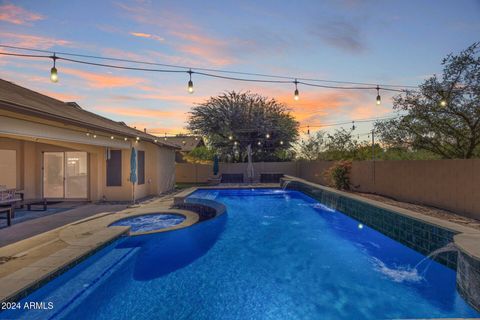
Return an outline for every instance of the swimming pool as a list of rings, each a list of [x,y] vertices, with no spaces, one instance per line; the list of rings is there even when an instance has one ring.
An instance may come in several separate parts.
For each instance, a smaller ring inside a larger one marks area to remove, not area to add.
[[[430,260],[422,262],[417,270],[413,268],[424,256],[345,215],[328,208],[300,192],[271,189],[236,190],[199,190],[190,196],[218,201],[226,205],[228,213],[191,227],[171,232],[122,238],[47,284],[22,301],[52,301],[55,307],[49,311],[8,312],[0,313],[0,318],[24,316],[33,319],[63,318],[68,319],[336,319],[349,319],[459,317],[474,317],[480,315],[467,305],[455,289],[455,271]]]

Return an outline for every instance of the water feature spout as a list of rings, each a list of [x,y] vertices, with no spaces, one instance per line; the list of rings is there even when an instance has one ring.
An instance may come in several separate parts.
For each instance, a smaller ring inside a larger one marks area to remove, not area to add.
[[[284,179],[284,184],[282,186],[282,190],[286,190],[288,186],[292,181],[293,180],[287,180],[285,181]]]
[[[418,267],[424,262],[430,259],[434,260],[439,254],[449,252],[458,252],[457,248],[453,242],[451,242],[444,246],[431,252],[426,257],[421,260],[415,265],[414,269],[418,270]],[[429,263],[423,272],[424,275],[427,271],[430,265],[430,263]]]

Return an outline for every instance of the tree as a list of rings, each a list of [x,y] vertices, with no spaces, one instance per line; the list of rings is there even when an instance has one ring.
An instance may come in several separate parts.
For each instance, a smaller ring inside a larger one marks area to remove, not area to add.
[[[297,149],[297,154],[300,159],[309,160],[316,160],[320,159],[321,155],[325,150],[325,139],[326,141],[325,135],[326,135],[324,131],[318,131],[312,135],[308,135],[306,139],[304,139],[298,144]]]
[[[404,93],[394,97],[394,108],[398,113],[398,117],[394,119],[375,123],[376,133],[384,144],[392,147],[407,148],[418,150],[425,150],[438,155],[442,158],[471,158],[480,156],[480,62],[479,51],[480,43],[476,43],[457,55],[450,54],[442,61],[443,69],[443,74],[440,79],[435,75],[426,80],[417,90],[408,90]]]
[[[273,99],[248,92],[239,92],[231,91],[216,97],[211,97],[206,101],[193,107],[188,122],[188,129],[196,134],[200,134],[207,137],[207,141],[217,152],[223,161],[240,162],[246,162],[246,149],[249,143],[252,147],[252,154],[254,161],[268,161],[283,160],[279,155],[285,154],[279,151],[289,149],[298,136],[298,124],[290,113],[287,106]]]

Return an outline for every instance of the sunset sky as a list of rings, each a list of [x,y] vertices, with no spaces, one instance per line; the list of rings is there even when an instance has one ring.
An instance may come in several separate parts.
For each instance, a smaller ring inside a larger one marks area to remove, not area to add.
[[[388,84],[417,85],[428,76],[441,71],[440,61],[449,53],[460,51],[480,39],[480,1],[287,1],[34,1],[0,1],[0,44],[181,65],[290,76]],[[195,93],[190,95],[186,92],[187,74],[166,74],[106,69],[58,61],[59,81],[55,84],[49,81],[50,60],[17,58],[0,56],[0,77],[65,101],[76,101],[83,108],[157,134],[185,132],[185,121],[192,105],[227,90],[246,90],[275,98],[287,104],[302,125],[315,125],[366,118],[388,116],[392,113],[390,94],[382,93],[382,106],[375,105],[375,92],[343,91],[300,86],[300,101],[293,101],[293,85],[248,83],[194,76]],[[368,132],[370,124],[361,124],[358,133]]]

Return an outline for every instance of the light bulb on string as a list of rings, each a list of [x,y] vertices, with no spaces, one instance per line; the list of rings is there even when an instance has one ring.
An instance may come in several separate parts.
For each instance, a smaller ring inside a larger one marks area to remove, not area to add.
[[[377,90],[376,104],[379,105],[381,104],[381,97],[379,92],[380,88],[377,84],[376,90]]]
[[[270,134],[268,132],[266,135],[267,140],[268,139],[270,138]]]
[[[188,71],[189,75],[188,90],[188,91],[191,95],[194,91],[192,77],[192,73],[193,73],[191,69]]]
[[[441,90],[440,93],[441,98],[440,102],[440,106],[442,107],[446,107],[447,106],[447,102],[445,98],[445,94],[443,90]]]
[[[58,81],[58,73],[56,67],[56,62],[57,58],[55,54],[55,52],[51,58],[53,59],[53,68],[52,66],[51,71],[50,78],[53,83],[57,83]]]
[[[297,79],[295,79],[294,84],[295,84],[294,99],[294,100],[298,101],[299,99],[299,94],[298,85],[297,87],[298,83]]]
[[[283,145],[284,143],[282,139],[280,142],[280,145]]]

